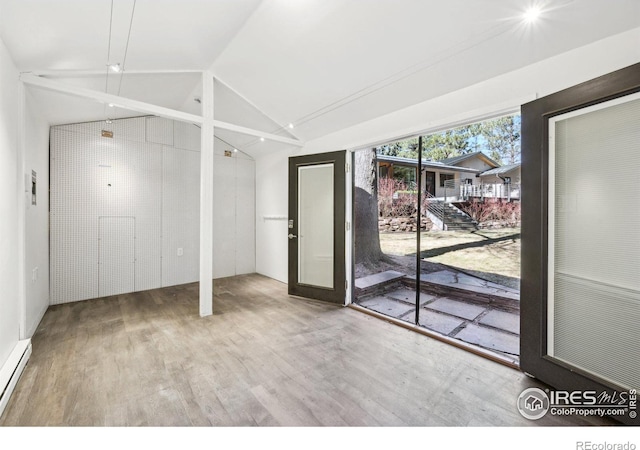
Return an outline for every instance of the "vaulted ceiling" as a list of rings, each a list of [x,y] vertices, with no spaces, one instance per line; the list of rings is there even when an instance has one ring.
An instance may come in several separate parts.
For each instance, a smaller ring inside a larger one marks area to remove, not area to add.
[[[216,119],[256,129],[308,140],[464,87],[615,34],[640,26],[640,0],[578,0],[536,1],[543,13],[536,23],[525,23],[521,15],[535,0],[444,0],[57,0],[0,0],[0,33],[19,70],[50,76],[66,83],[112,93],[192,113],[199,113],[200,79],[197,71],[210,69],[216,78]],[[134,113],[128,111],[108,112],[104,106],[31,87],[29,96],[51,123],[61,123],[104,119],[106,114],[126,116]],[[263,151],[254,137],[221,131],[220,138],[253,154]],[[109,73],[106,64],[120,62],[125,70],[119,74]]]

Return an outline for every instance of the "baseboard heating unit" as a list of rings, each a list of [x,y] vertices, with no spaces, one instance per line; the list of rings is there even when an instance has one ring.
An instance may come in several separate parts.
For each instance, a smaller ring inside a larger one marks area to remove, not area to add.
[[[31,340],[27,339],[18,342],[4,365],[0,369],[0,418],[9,401],[9,399],[30,357],[32,349]]]

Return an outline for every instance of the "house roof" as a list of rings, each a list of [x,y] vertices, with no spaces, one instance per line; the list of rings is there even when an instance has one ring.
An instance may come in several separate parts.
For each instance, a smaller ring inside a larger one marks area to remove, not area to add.
[[[450,171],[470,173],[479,173],[479,170],[446,164],[440,161],[423,160],[422,163],[423,167]],[[417,159],[408,158],[384,155],[377,155],[377,160],[407,166],[417,167],[418,163]]]
[[[520,167],[522,163],[517,163],[515,164],[507,165],[488,170],[488,171],[483,172],[480,174],[481,176],[500,175],[505,174],[511,171]]]
[[[477,157],[483,160],[488,164],[494,167],[498,167],[501,165],[481,151],[476,151],[478,152],[469,153],[454,157],[448,158],[441,160],[441,162],[451,165],[456,165],[461,162],[469,159]]]

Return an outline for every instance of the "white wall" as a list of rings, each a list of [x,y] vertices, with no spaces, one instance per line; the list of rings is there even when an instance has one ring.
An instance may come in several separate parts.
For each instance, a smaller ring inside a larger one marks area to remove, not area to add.
[[[256,159],[256,272],[287,283],[288,241],[288,229],[287,225],[288,209],[288,158],[293,153],[289,151],[281,151]]]
[[[256,235],[257,239],[257,272],[284,282],[287,282],[287,254],[286,223],[263,221],[262,215],[268,213],[287,214],[287,158],[294,155],[320,153],[344,149],[356,149],[392,141],[401,137],[440,130],[501,114],[512,112],[521,104],[630,65],[640,61],[640,27],[630,31],[611,37],[486,81],[342,130],[309,142],[298,152],[284,151],[263,156],[256,159],[257,201]]]
[[[198,281],[199,274],[200,129],[194,126],[155,117],[115,120],[111,125],[98,122],[51,127],[51,303],[56,304]],[[231,157],[216,154],[217,169],[213,187],[218,194],[214,204],[218,221],[214,233],[214,258],[221,264],[213,269],[215,277],[255,272],[254,161],[241,158],[239,153]],[[113,138],[101,137],[101,129],[110,129],[115,134]],[[108,238],[114,241],[105,249],[100,244]]]
[[[0,39],[0,284],[2,291],[0,295],[0,368],[4,365],[19,339],[19,331],[21,300],[20,283],[18,244],[20,238],[18,218],[19,214],[18,201],[20,197],[18,174],[18,161],[21,157],[18,147],[18,136],[19,96],[18,72],[3,42]]]
[[[33,169],[37,174],[37,204],[32,206],[30,191],[23,196],[25,207],[25,309],[26,337],[33,335],[49,304],[49,196],[48,192],[49,184],[49,123],[38,114],[38,110],[27,93],[25,108],[24,174],[29,176]]]

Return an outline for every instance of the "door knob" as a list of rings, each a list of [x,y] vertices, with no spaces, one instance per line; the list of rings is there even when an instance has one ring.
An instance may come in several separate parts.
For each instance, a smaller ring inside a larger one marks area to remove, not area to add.
[[[288,238],[291,240],[295,238],[297,238],[297,236],[293,234],[288,234]]]

